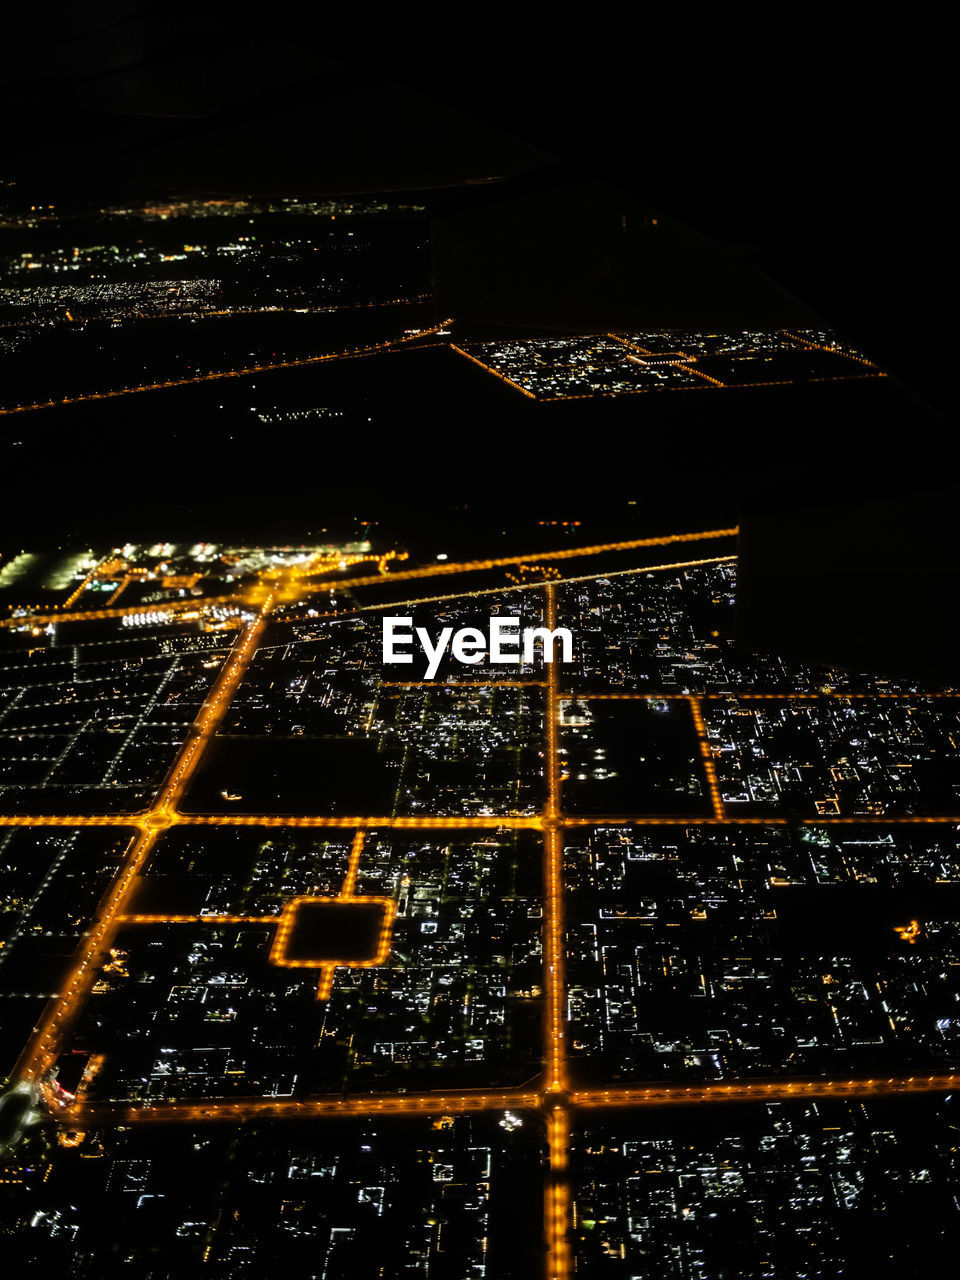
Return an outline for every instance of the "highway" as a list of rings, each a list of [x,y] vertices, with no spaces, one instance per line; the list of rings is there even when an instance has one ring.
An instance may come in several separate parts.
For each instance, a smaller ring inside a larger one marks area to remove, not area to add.
[[[237,368],[193,374],[96,392],[83,393],[51,400],[0,407],[0,415],[10,415],[149,392],[181,387],[228,378],[239,378],[287,369],[307,367],[324,363],[354,358],[362,358],[403,349],[422,338],[435,334],[452,323],[449,319],[398,338],[341,351],[283,360],[267,361]]]

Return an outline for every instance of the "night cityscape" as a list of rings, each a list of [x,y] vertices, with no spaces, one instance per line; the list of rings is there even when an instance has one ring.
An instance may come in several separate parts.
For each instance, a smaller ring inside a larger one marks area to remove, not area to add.
[[[5,67],[1,88],[33,104],[0,166],[0,1088],[0,1243],[14,1277],[36,1267],[77,1279],[288,1276],[293,1280],[819,1280],[953,1276],[960,1237],[960,667],[941,623],[953,607],[953,494],[941,443],[949,423],[931,319],[929,367],[854,285],[830,292],[784,213],[768,235],[662,159],[703,109],[682,96],[654,131],[633,79],[613,86],[591,166],[547,66],[488,97],[485,36],[457,77],[427,53],[373,37],[364,62],[319,26],[247,28],[215,3],[190,16],[134,3],[75,17],[44,54]],[[861,146],[839,107],[824,130],[822,165]],[[835,196],[838,220],[859,210],[853,177]],[[748,121],[772,155],[778,133],[758,115]],[[754,178],[759,211],[776,203],[765,175]],[[552,128],[532,103],[559,94]],[[600,69],[571,94],[602,96]],[[386,638],[398,621],[410,641],[401,654]],[[653,140],[649,196],[637,176]],[[316,139],[306,158],[286,131]]]

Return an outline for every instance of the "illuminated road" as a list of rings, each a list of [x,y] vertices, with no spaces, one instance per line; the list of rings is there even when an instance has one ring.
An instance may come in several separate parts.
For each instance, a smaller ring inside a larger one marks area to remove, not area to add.
[[[829,1079],[804,1077],[690,1084],[637,1085],[610,1089],[578,1089],[558,1100],[555,1095],[526,1089],[472,1090],[416,1094],[332,1095],[300,1099],[245,1098],[228,1100],[216,1099],[136,1105],[121,1103],[79,1103],[62,1106],[59,1115],[71,1124],[196,1123],[208,1120],[245,1121],[265,1118],[302,1119],[335,1115],[414,1115],[533,1109],[545,1109],[551,1169],[555,1175],[565,1174],[569,1166],[571,1111],[729,1103],[738,1104],[834,1097],[852,1099],[913,1094],[950,1093],[960,1088],[960,1074],[943,1073],[923,1076],[890,1076]]]
[[[364,850],[365,833],[359,830],[353,838],[353,843],[349,849],[349,858],[340,891],[341,899],[350,899],[355,895],[357,884],[357,873],[360,868],[360,856]],[[328,1000],[333,990],[333,981],[337,974],[337,964],[326,964],[320,967],[320,975],[316,985],[316,1000]],[[383,945],[384,939],[382,933],[380,950],[383,954],[382,964],[389,953],[390,932],[388,930],[385,951]]]
[[[650,547],[677,545],[708,540],[734,538],[738,535],[738,527],[724,529],[667,535],[602,544],[585,547],[565,548],[547,552],[526,553],[490,559],[461,562],[443,562],[388,574],[386,580],[392,582],[444,576],[520,565],[534,560],[538,562],[569,559]],[[333,585],[338,590],[384,583],[384,575],[377,574],[348,579],[332,584],[319,584],[318,590],[327,590]]]
[[[202,1123],[210,1121],[239,1122],[274,1118],[300,1120],[341,1115],[371,1116],[384,1115],[435,1115],[537,1108],[541,1101],[538,1093],[511,1090],[487,1091],[409,1095],[402,1094],[342,1096],[297,1100],[252,1098],[227,1101],[212,1100],[187,1103],[162,1103],[133,1107],[122,1104],[78,1104],[64,1109],[63,1116],[70,1124],[111,1125],[137,1123]]]
[[[556,663],[548,664],[549,673],[545,713],[545,770],[547,786],[546,808],[543,819],[544,836],[545,988],[546,994],[545,1045],[547,1090],[559,1091],[566,1089],[565,1028],[563,1009],[565,982],[565,959],[563,905],[563,841],[562,836]],[[545,588],[546,602],[546,627],[552,631],[556,626],[556,592],[552,585]]]
[[[732,1083],[713,1082],[693,1085],[670,1084],[626,1087],[608,1090],[577,1090],[570,1095],[571,1104],[579,1108],[593,1109],[611,1107],[668,1106],[698,1103],[787,1101],[821,1097],[862,1098],[918,1093],[948,1093],[960,1087],[960,1074],[935,1074],[926,1076],[829,1079],[808,1078],[743,1081]]]
[[[0,815],[0,826],[33,827],[55,826],[60,827],[105,826],[122,827],[139,827],[142,823],[143,816],[117,815],[15,815]]]
[[[655,363],[681,370],[698,378],[717,388],[724,388],[725,384],[721,381],[703,372],[695,367],[696,358],[681,351],[677,353],[680,359],[674,360],[669,359],[664,360],[648,350],[628,341],[613,333],[607,333],[607,337],[622,346],[636,352],[645,357],[653,357]],[[628,356],[642,365],[648,362],[635,356]]]
[[[300,817],[209,815],[192,815],[178,814],[175,819],[177,823],[200,825],[238,825],[275,826],[295,828],[385,828],[422,830],[437,829],[540,829],[542,819],[538,816],[482,815],[469,817],[443,816],[392,817],[388,816],[366,817],[340,817],[306,816]]]
[[[115,926],[156,926],[202,925],[206,927],[239,926],[270,926],[276,931],[269,955],[269,963],[284,967],[315,969],[319,971],[318,999],[329,999],[337,967],[358,968],[383,966],[389,957],[396,906],[394,899],[355,894],[355,887],[365,836],[360,830],[354,836],[342,888],[336,899],[298,896],[286,900],[280,913],[263,916],[248,916],[229,914],[192,914],[118,913],[113,918]],[[365,959],[321,960],[289,960],[286,953],[289,937],[294,926],[294,918],[299,905],[316,901],[373,904],[383,909],[378,945],[372,955]]]
[[[570,1131],[570,1116],[567,1107],[558,1104],[547,1111],[547,1129],[549,1168],[544,1181],[544,1223],[547,1245],[546,1270],[547,1280],[564,1280],[573,1274],[574,1267],[569,1240],[569,1232],[572,1225],[569,1165]]]
[[[845,358],[853,360],[879,373],[880,369],[865,357],[855,353],[847,351],[839,352],[839,348],[822,345],[801,336],[789,330],[783,330],[786,336],[807,348],[823,351],[832,354],[841,353]]]
[[[564,826],[656,825],[663,826],[690,825],[694,826],[715,825],[744,826],[758,825],[775,826],[791,823],[816,827],[839,825],[960,825],[960,814],[928,815],[820,815],[802,818],[777,815],[735,816],[728,813],[723,817],[637,814],[631,815],[604,815],[600,817],[564,816]]]
[[[531,391],[508,377],[492,366],[482,361],[455,343],[449,343],[450,350],[466,359],[529,399],[537,400],[537,396]]]
[[[103,391],[63,397],[59,399],[0,407],[0,415],[8,415],[114,398],[147,392],[186,386],[228,378],[238,378],[286,369],[307,367],[333,361],[365,357],[402,349],[421,338],[435,334],[450,324],[449,319],[402,337],[383,342],[336,352],[262,363],[229,370],[212,371]]]
[[[759,693],[734,691],[696,694],[695,698],[697,702],[714,701],[725,703],[756,700],[780,702],[811,701],[873,701],[879,699],[902,701],[925,701],[933,699],[949,699],[960,700],[960,691],[949,690],[930,692],[884,692],[862,693],[833,690],[828,692],[786,693]],[[610,692],[572,691],[559,695],[564,699],[582,701],[624,700],[629,701],[692,701],[695,695],[670,692]]]
[[[495,587],[463,589],[436,595],[421,595],[400,601],[391,601],[388,606],[382,603],[374,604],[356,604],[351,607],[324,612],[311,611],[302,615],[284,614],[286,620],[302,620],[306,617],[324,619],[340,618],[363,612],[383,612],[387,609],[396,610],[420,604],[470,600],[489,595],[501,595],[513,592],[528,592],[538,590],[545,584],[542,580],[512,584],[501,584]],[[737,557],[730,555],[667,563],[634,566],[628,569],[599,571],[592,574],[558,577],[553,580],[555,585],[571,584],[595,580],[600,577],[607,578],[681,569],[706,565],[735,561]],[[329,584],[328,591],[335,585]]]
[[[725,819],[725,812],[715,766],[713,752],[708,738],[707,729],[703,717],[699,698],[691,696],[688,700],[699,744],[706,782],[715,820],[722,823]]]
[[[468,818],[452,816],[328,816],[226,815],[170,813],[162,822],[157,815],[147,811],[139,814],[93,815],[0,815],[0,827],[120,827],[147,828],[208,825],[301,828],[442,830],[446,829],[543,830],[547,824],[543,815],[482,815]],[[815,827],[845,825],[900,826],[907,825],[960,825],[960,814],[926,815],[821,815],[801,818],[774,815],[714,817],[702,815],[648,814],[562,815],[563,828],[619,826],[779,826],[790,824]]]
[[[544,928],[545,976],[544,1059],[548,1109],[547,1119],[549,1167],[544,1186],[544,1220],[547,1249],[547,1280],[564,1280],[572,1274],[573,1264],[569,1240],[571,1221],[568,1167],[569,1155],[569,1113],[562,1099],[568,1086],[564,1008],[566,985],[563,880],[563,855],[557,663],[549,663],[545,711],[545,769],[547,792],[544,819]],[[545,627],[552,632],[557,626],[556,586],[548,583],[545,588]]]

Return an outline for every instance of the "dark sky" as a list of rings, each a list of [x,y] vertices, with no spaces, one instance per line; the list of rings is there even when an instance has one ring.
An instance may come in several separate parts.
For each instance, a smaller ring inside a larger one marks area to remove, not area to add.
[[[839,328],[864,343],[925,395],[952,412],[952,316],[956,284],[956,244],[951,197],[951,73],[946,51],[929,25],[899,12],[896,24],[881,26],[869,19],[849,33],[813,11],[765,8],[755,22],[742,15],[705,20],[684,8],[650,22],[643,7],[567,22],[501,20],[470,33],[469,44],[446,52],[439,34],[423,42],[397,31],[394,51],[368,50],[368,65],[394,70],[438,97],[466,107],[563,158],[600,174],[725,241],[756,246],[758,262]]]
[[[195,48],[194,63],[170,78],[187,111],[220,91],[211,54],[235,57],[235,88],[255,100],[279,65],[309,53],[347,64],[350,82],[373,93],[386,79],[402,83],[556,156],[579,172],[601,176],[728,243],[751,246],[758,264],[942,408],[951,408],[949,328],[940,313],[953,305],[956,254],[947,190],[952,154],[949,50],[923,17],[902,12],[885,25],[868,10],[856,26],[835,21],[835,13],[767,7],[754,17],[730,9],[706,18],[690,9],[585,9],[566,16],[543,6],[458,11],[455,31],[444,10],[391,10],[386,16],[281,2],[252,11],[225,4],[114,3],[19,15],[8,28],[3,66],[8,118],[18,119],[6,149],[16,157],[18,134],[37,173],[55,176],[58,121],[80,119],[108,80],[89,66],[90,50],[107,47],[139,20],[151,33],[129,62],[163,79],[167,47]],[[302,142],[304,172],[317,163],[316,116],[308,118]],[[102,104],[93,111],[89,131],[94,136],[105,118]],[[148,132],[157,124],[142,119],[128,127]]]
[[[919,10],[906,9],[885,23],[876,9],[859,9],[857,25],[838,21],[839,10],[767,6],[751,15],[728,6],[707,18],[691,7],[558,10],[507,6],[455,10],[395,7],[385,15],[355,6],[306,6],[277,0],[253,14],[226,3],[120,3],[35,8],[6,19],[0,90],[6,118],[5,171],[43,192],[81,195],[176,173],[183,189],[304,192],[370,190],[370,174],[428,175],[418,185],[552,164],[576,178],[599,178],[734,248],[891,371],[903,386],[885,399],[830,397],[825,412],[806,412],[803,398],[790,398],[795,420],[759,401],[752,421],[732,403],[727,423],[683,423],[654,437],[678,450],[655,467],[647,489],[670,496],[673,479],[689,473],[691,432],[723,449],[715,466],[705,447],[700,462],[701,488],[683,494],[702,513],[704,494],[737,504],[776,473],[770,503],[784,510],[815,497],[835,505],[824,563],[863,521],[856,504],[866,492],[887,512],[901,489],[906,511],[923,514],[929,503],[914,491],[952,473],[955,360],[956,241],[951,183],[955,164],[952,48]],[[887,624],[880,606],[891,590],[884,574],[858,595],[845,590],[820,613],[803,538],[799,586],[778,560],[777,585],[806,603],[816,653],[843,631],[861,634],[873,609],[878,630]],[[899,523],[910,574],[932,555],[939,584],[955,562],[951,536],[924,534],[915,515]],[[932,589],[914,601],[906,650],[943,626],[940,614],[923,615]],[[589,498],[589,471],[580,468],[570,501]],[[645,484],[650,457],[620,472]],[[935,502],[952,529],[953,493]],[[499,480],[490,476],[486,504],[496,509]],[[761,576],[757,590],[760,617],[769,602]],[[875,568],[872,542],[863,552],[869,573]],[[137,502],[138,490],[114,486]]]

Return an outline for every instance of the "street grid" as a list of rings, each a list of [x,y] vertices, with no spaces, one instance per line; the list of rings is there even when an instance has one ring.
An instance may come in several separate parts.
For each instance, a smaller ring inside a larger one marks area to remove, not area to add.
[[[546,679],[464,682],[453,687],[534,687],[545,691],[543,755],[546,798],[540,813],[523,816],[312,816],[187,814],[180,811],[181,800],[252,662],[270,619],[311,594],[331,590],[321,575],[310,581],[286,570],[268,575],[244,624],[150,808],[136,815],[0,815],[0,827],[106,827],[134,829],[124,859],[75,955],[60,994],[51,999],[13,1069],[12,1080],[44,1087],[119,929],[138,924],[217,923],[267,924],[277,927],[269,962],[316,969],[319,1001],[329,998],[339,965],[374,966],[388,964],[395,905],[392,900],[358,896],[355,891],[367,830],[527,829],[541,832],[544,879],[542,1069],[535,1081],[513,1088],[278,1099],[209,1099],[136,1105],[101,1103],[50,1104],[57,1123],[68,1128],[132,1124],[236,1122],[251,1119],[318,1119],[339,1115],[379,1116],[529,1109],[539,1111],[545,1122],[548,1158],[543,1185],[547,1280],[564,1280],[575,1272],[571,1247],[572,1191],[569,1180],[571,1128],[581,1110],[836,1097],[855,1099],[919,1092],[947,1092],[960,1086],[960,1075],[945,1073],[865,1079],[785,1078],[734,1082],[638,1084],[612,1088],[576,1088],[571,1084],[565,1015],[565,896],[563,880],[564,832],[571,828],[617,826],[782,825],[797,819],[727,813],[703,714],[704,702],[735,699],[804,700],[951,697],[949,693],[912,694],[764,693],[709,694],[565,692],[555,663],[545,663]],[[376,953],[367,959],[311,962],[285,959],[284,949],[296,905],[309,899],[290,899],[280,916],[248,917],[131,914],[128,909],[137,878],[162,835],[175,825],[208,825],[345,829],[353,831],[347,870],[335,902],[376,903],[384,910]],[[698,748],[709,815],[574,816],[563,812],[559,709],[565,700],[668,699],[687,702]],[[455,564],[446,563],[390,573],[364,574],[334,583],[337,592],[391,580],[421,580],[530,563],[530,557],[517,556]],[[537,560],[562,560],[636,548],[734,538],[737,531],[728,529],[539,553]],[[960,815],[822,815],[798,820],[804,825],[960,823]],[[0,626],[115,618],[134,611],[115,608],[5,618]],[[557,587],[567,580],[553,578],[506,588],[543,593],[545,624],[550,630],[557,626]],[[637,573],[731,560],[730,555],[619,571]],[[414,687],[421,681],[381,681],[396,688]],[[458,595],[418,599],[456,599],[485,593],[466,590]],[[183,607],[176,603],[166,611],[175,616]],[[372,606],[339,611],[335,617]]]

